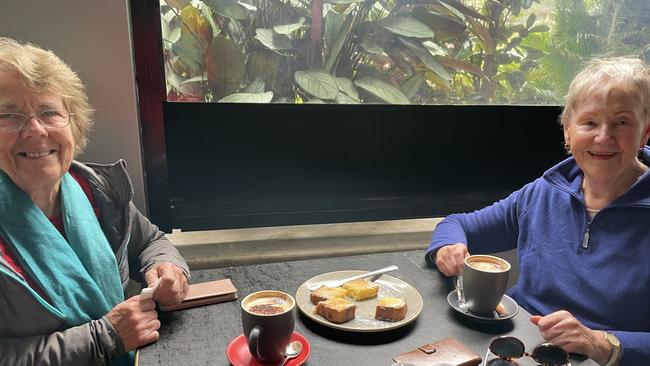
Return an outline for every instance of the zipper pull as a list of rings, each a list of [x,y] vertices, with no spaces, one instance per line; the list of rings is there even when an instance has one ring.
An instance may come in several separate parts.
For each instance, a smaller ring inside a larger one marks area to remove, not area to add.
[[[587,249],[589,244],[590,229],[588,225],[587,228],[587,229],[584,235],[581,246],[583,247],[581,248]]]

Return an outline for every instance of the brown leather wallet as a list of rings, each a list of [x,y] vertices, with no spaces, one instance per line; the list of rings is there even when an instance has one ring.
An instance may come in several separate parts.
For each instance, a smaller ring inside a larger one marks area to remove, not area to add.
[[[211,304],[234,300],[237,298],[237,290],[232,283],[230,279],[224,279],[220,280],[194,284],[189,285],[188,291],[184,299],[180,304],[163,306],[165,305],[160,305],[160,309],[164,311],[171,311],[185,309],[198,306]]]
[[[471,350],[454,338],[447,338],[442,340],[431,343],[421,346],[416,349],[409,352],[398,355],[392,359],[396,362],[401,362],[418,366],[427,366],[434,365],[438,363],[442,363],[451,364],[459,366],[472,366],[479,365],[482,361],[481,357],[476,354]]]

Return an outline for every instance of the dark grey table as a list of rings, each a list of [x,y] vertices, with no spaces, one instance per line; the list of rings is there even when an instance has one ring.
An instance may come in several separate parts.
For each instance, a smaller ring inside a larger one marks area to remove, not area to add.
[[[160,313],[161,322],[160,339],[155,343],[140,350],[139,366],[160,365],[229,365],[226,350],[228,343],[242,333],[240,309],[240,299],[252,292],[264,289],[272,289],[294,294],[301,283],[316,275],[337,270],[372,270],[394,264],[400,269],[390,274],[416,287],[423,297],[424,307],[418,319],[409,325],[391,331],[376,333],[353,333],[332,329],[317,323],[298,312],[295,329],[307,338],[311,346],[311,354],[306,365],[391,365],[393,356],[416,348],[433,340],[454,337],[483,358],[491,339],[504,334],[516,336],[524,342],[528,352],[543,341],[536,327],[529,322],[529,313],[522,309],[514,318],[494,324],[477,324],[454,312],[447,303],[446,297],[452,289],[452,282],[437,271],[427,266],[424,260],[424,250],[339,257],[192,271],[192,283],[226,278],[230,278],[238,290],[239,300],[169,313]],[[572,357],[571,365],[596,365],[594,361]],[[533,361],[528,358],[522,358],[518,365],[535,365]]]

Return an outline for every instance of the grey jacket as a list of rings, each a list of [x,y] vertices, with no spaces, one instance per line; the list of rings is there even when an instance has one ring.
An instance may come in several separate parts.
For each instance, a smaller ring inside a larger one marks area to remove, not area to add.
[[[0,271],[0,365],[105,365],[115,356],[124,352],[122,343],[106,316],[79,326],[69,328],[45,309],[15,280]],[[115,254],[124,289],[130,278],[143,283],[144,273],[159,262],[171,262],[182,268],[189,279],[189,270],[184,260],[162,232],[137,210],[131,201],[134,192],[123,160],[111,165],[90,164],[86,165],[76,162],[72,164],[89,182],[97,205],[100,210],[100,224]],[[0,266],[18,276],[4,260],[0,256]]]

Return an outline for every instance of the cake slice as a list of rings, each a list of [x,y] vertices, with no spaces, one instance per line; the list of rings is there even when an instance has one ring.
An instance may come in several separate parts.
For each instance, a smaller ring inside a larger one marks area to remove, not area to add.
[[[357,306],[343,298],[337,298],[332,298],[318,303],[315,308],[317,313],[333,323],[343,323],[354,319]]]
[[[408,308],[405,298],[383,297],[378,303],[376,307],[375,319],[380,320],[386,321],[395,322],[402,320],[406,317],[407,312]]]
[[[347,296],[357,301],[366,299],[376,297],[378,292],[379,286],[375,283],[368,280],[360,279],[358,280],[354,280],[346,283],[342,286],[347,292]]]
[[[340,287],[334,287],[336,288],[328,287],[322,287],[310,293],[310,300],[315,306],[319,302],[327,300],[333,298],[344,298],[346,294],[346,290]]]

